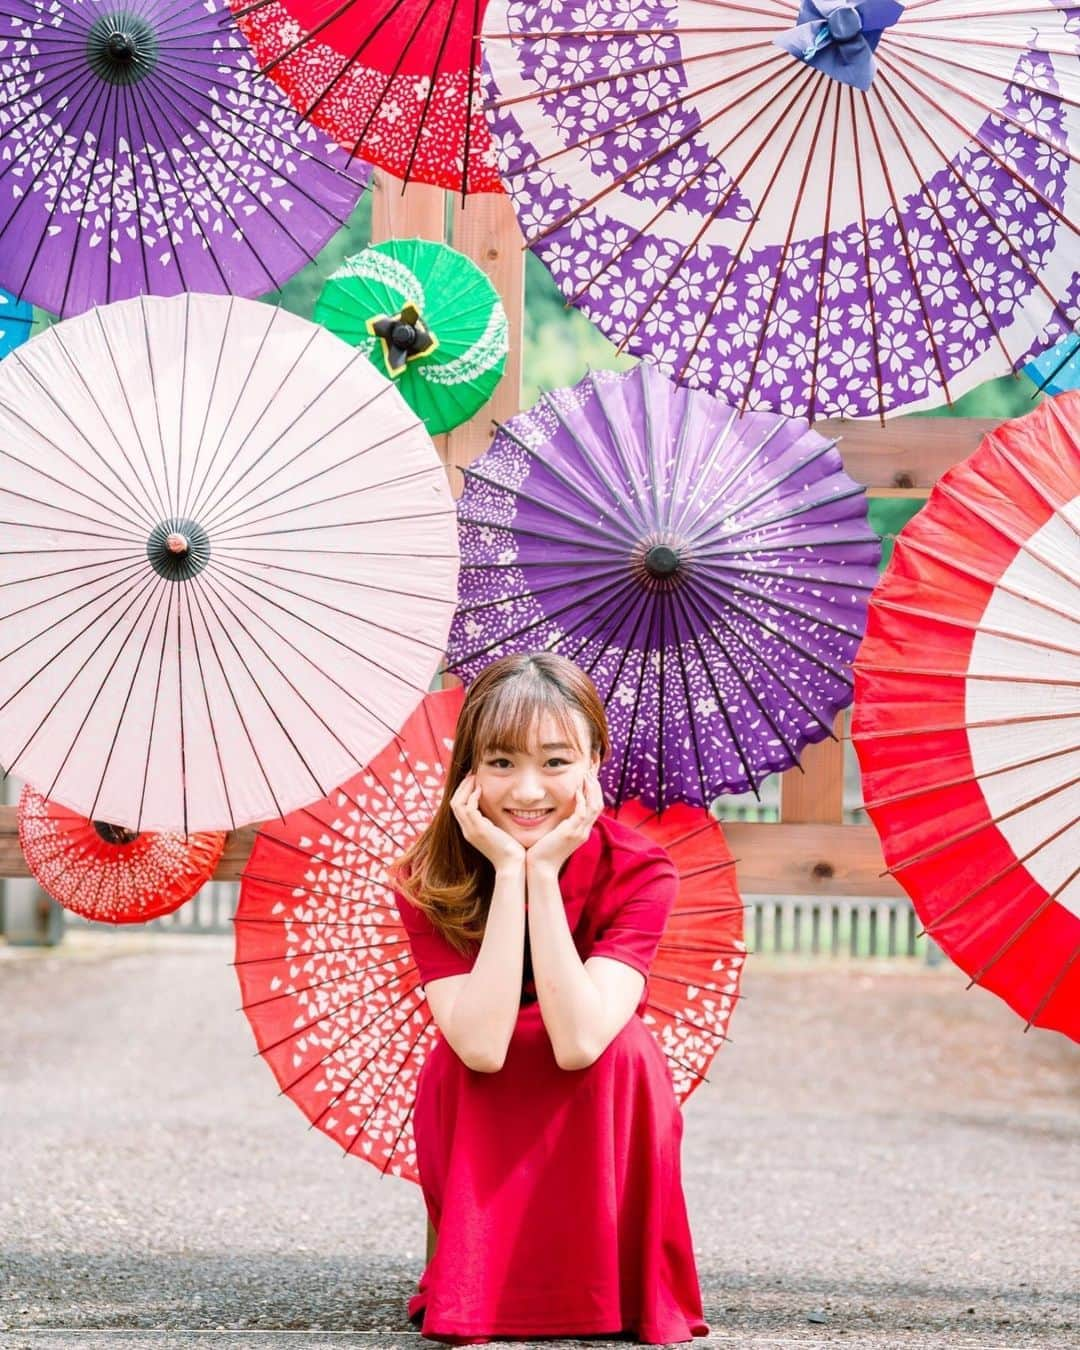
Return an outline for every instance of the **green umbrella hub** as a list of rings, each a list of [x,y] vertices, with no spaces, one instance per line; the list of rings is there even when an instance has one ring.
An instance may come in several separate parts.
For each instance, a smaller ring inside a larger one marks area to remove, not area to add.
[[[439,346],[438,339],[425,324],[416,306],[412,304],[406,304],[397,315],[382,315],[369,319],[366,325],[368,333],[379,341],[387,374],[393,379],[400,377],[407,368],[408,363],[431,356]]]

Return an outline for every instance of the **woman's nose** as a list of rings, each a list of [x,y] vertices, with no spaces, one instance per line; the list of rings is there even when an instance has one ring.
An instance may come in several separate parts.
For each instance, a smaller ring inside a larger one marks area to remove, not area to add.
[[[516,779],[511,797],[522,805],[541,800],[545,794],[545,790],[539,779],[530,775],[524,775]]]

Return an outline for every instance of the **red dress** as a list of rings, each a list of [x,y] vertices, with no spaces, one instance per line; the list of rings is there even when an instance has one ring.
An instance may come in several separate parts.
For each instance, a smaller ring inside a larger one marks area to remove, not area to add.
[[[646,998],[594,1065],[579,1071],[562,1071],[555,1062],[527,962],[520,1011],[503,1069],[491,1075],[468,1070],[442,1037],[433,1046],[419,1076],[414,1117],[419,1173],[438,1246],[407,1309],[425,1337],[456,1343],[479,1343],[493,1337],[530,1338],[630,1334],[642,1342],[665,1345],[707,1335],[681,1180],[680,1155],[683,1121],[664,1054],[640,1017]],[[578,954],[616,958],[647,975],[677,891],[676,871],[664,851],[624,825],[603,817],[562,870],[560,886]],[[468,972],[476,956],[456,953],[419,910],[398,900],[422,982]]]

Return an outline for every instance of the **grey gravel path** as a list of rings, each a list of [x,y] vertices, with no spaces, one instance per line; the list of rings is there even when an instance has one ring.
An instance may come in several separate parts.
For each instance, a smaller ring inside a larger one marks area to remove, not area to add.
[[[0,951],[0,1342],[17,1350],[231,1347],[242,1350],[424,1347],[405,1321],[404,1306],[423,1261],[424,1215],[419,1190],[348,1158],[306,1124],[253,1053],[223,938],[80,935],[55,953]],[[1080,1245],[1075,1220],[1080,1153],[1078,1052],[1063,1037],[1030,1033],[990,995],[966,992],[957,972],[899,965],[758,965],[747,973],[745,1000],[713,1075],[688,1104],[684,1173],[711,1336],[699,1346],[766,1347],[1073,1347],[1080,1344]]]

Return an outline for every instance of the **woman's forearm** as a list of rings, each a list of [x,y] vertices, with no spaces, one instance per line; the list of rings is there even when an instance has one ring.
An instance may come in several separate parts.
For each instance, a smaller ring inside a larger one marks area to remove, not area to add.
[[[483,1072],[494,1072],[502,1067],[520,1009],[525,927],[525,870],[522,866],[497,872],[484,935],[474,966],[453,1003],[448,1039],[457,1054],[470,1067]]]
[[[591,1032],[603,1022],[604,1010],[602,994],[587,972],[578,953],[567,920],[556,869],[545,867],[527,869],[528,925],[534,979],[542,1018],[557,1062],[563,1069],[578,1069],[593,1061],[594,1055],[590,1040]]]

